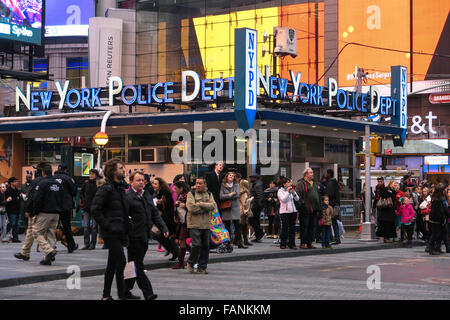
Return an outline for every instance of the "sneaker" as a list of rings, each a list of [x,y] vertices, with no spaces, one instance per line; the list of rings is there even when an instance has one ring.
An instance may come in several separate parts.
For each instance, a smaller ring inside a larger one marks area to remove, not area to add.
[[[14,257],[18,258],[16,259],[21,259],[25,261],[27,261],[31,258],[28,256],[26,256],[21,253],[18,253],[14,254]]]
[[[280,239],[277,239],[273,241],[273,244],[280,244]]]
[[[198,274],[208,274],[209,273],[206,269],[202,269],[200,267],[197,271]]]
[[[80,250],[89,250],[90,248],[90,246],[88,245],[86,246],[85,246]]]
[[[341,241],[339,240],[337,240],[331,243],[334,245],[342,244],[341,243]]]
[[[95,250],[96,249],[95,245],[90,245],[92,246],[89,246],[88,250]]]
[[[156,294],[152,294],[152,295],[145,297],[145,300],[155,300],[158,296]]]
[[[193,267],[190,263],[187,263],[186,267],[188,272],[192,274],[195,273],[195,269]]]

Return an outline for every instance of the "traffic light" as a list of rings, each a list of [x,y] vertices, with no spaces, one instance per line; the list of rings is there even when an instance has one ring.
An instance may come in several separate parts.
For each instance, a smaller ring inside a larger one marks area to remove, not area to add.
[[[363,153],[357,153],[356,156],[356,162],[355,164],[356,168],[360,168],[365,167],[365,154]],[[376,155],[370,155],[370,165],[371,167],[375,167],[376,165]]]
[[[371,137],[370,142],[370,152],[373,153],[378,154],[382,153],[382,139],[378,137]]]

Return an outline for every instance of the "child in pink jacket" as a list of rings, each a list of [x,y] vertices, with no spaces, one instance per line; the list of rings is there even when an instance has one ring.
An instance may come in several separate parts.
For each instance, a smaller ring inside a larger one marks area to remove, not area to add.
[[[414,229],[415,212],[407,197],[403,197],[399,199],[401,204],[397,209],[396,215],[401,217],[401,231],[403,235],[406,231],[408,241],[407,246],[408,248],[412,248],[412,237]]]

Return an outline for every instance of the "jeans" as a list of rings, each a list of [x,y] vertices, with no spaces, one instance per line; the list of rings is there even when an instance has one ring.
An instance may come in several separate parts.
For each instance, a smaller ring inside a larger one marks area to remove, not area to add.
[[[206,270],[209,259],[210,229],[190,229],[191,245],[191,251],[190,255],[188,259],[188,263],[193,267],[198,262],[198,268]]]
[[[6,212],[5,214],[1,214],[0,217],[1,236],[1,238],[2,241],[6,241],[10,240],[7,238],[7,217]]]
[[[85,247],[92,246],[90,247],[95,247],[97,242],[98,226],[96,222],[92,217],[90,213],[86,211],[83,212],[84,230],[84,243]],[[91,224],[92,221],[92,226]]]
[[[226,229],[230,232],[230,241],[231,239],[233,243],[238,244],[238,245],[242,243],[241,232],[238,232],[241,230],[240,225],[240,220],[226,220],[228,221],[223,221],[224,224]],[[234,227],[235,232],[232,236],[230,230],[233,223]]]
[[[260,217],[261,209],[254,209],[256,210],[252,210],[253,214],[254,215],[250,218],[248,220],[249,223],[254,230],[256,238],[261,237],[264,235],[264,231],[262,229],[260,225]]]
[[[293,212],[291,213],[284,213],[280,214],[281,222],[280,247],[281,246],[285,246],[288,244],[289,247],[294,247],[295,245],[295,224],[297,217],[297,212]]]
[[[330,247],[331,232],[331,228],[333,227],[326,225],[322,225],[321,230],[322,228],[322,247]]]
[[[71,212],[69,211],[65,211],[60,215],[60,219],[62,226],[62,231],[66,238],[67,244],[68,249],[71,250],[75,249],[75,242],[72,234],[71,225]]]
[[[17,241],[18,239],[18,224],[19,214],[8,214],[9,223],[10,223],[12,230],[12,235],[13,241]]]
[[[274,215],[269,215],[269,218],[268,233],[272,235],[278,235],[280,227],[280,217],[279,213],[275,213]]]
[[[148,297],[153,295],[153,290],[150,282],[144,271],[144,258],[148,249],[148,243],[144,241],[130,241],[130,245],[128,247],[128,261],[134,261],[136,267],[137,273],[137,277],[125,280],[127,293],[133,289],[135,283],[136,281],[138,286],[143,293],[144,297]]]
[[[105,298],[111,296],[111,287],[115,275],[116,277],[116,281],[118,294],[119,298],[125,298],[125,290],[124,271],[126,263],[126,260],[121,240],[116,238],[104,238],[104,241],[108,249],[108,260],[106,269],[105,273],[104,284],[103,297]]]
[[[317,212],[313,212],[315,213],[302,213],[300,216],[301,224],[300,222],[301,232],[301,245],[305,244],[309,246],[311,246],[314,239],[315,233],[315,229],[317,222]]]

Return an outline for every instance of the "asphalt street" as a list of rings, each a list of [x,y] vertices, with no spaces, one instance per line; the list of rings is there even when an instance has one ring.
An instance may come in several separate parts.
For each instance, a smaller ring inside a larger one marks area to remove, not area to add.
[[[208,275],[190,274],[185,270],[173,270],[169,268],[150,270],[147,273],[160,300],[312,300],[320,299],[339,300],[411,300],[450,299],[450,253],[439,256],[430,256],[424,252],[424,247],[415,247],[411,249],[403,248],[333,254],[328,254],[250,261],[219,262],[209,265]],[[74,288],[74,278],[9,287],[0,289],[0,300],[99,300],[102,294],[103,276],[81,277],[79,289]],[[380,287],[369,289],[368,280],[373,274],[374,265],[379,268]],[[132,293],[137,295],[142,294],[136,286]],[[117,297],[114,282],[112,296]]]

